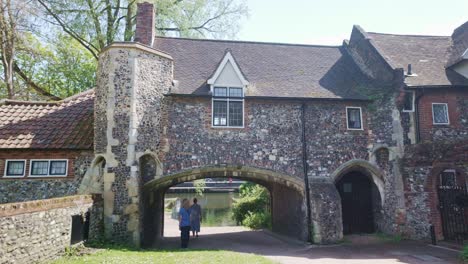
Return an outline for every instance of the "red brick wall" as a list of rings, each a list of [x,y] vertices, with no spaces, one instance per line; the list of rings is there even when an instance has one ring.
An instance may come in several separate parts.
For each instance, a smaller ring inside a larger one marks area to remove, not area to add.
[[[69,179],[73,179],[75,175],[74,164],[75,159],[84,151],[76,150],[32,150],[28,149],[26,150],[0,150],[0,180],[9,180],[28,179],[26,178],[34,179],[55,178]],[[31,159],[68,159],[67,177],[29,177],[30,167],[30,163]],[[10,159],[22,159],[26,160],[26,167],[25,176],[22,178],[5,178],[4,176],[6,160]]]
[[[418,103],[419,119],[419,126],[421,141],[433,141],[433,133],[435,129],[440,129],[461,130],[466,128],[462,127],[460,117],[461,113],[460,100],[462,98],[468,99],[468,92],[454,89],[438,89],[430,90],[426,89],[421,95]],[[433,125],[432,108],[432,103],[448,103],[449,123],[451,124],[445,125]]]

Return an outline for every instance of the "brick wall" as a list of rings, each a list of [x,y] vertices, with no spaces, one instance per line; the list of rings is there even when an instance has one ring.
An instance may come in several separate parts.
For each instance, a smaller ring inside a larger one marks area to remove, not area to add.
[[[450,90],[444,89],[425,90],[422,94],[421,91],[417,96],[421,96],[418,103],[420,137],[421,141],[455,140],[468,137],[468,121],[466,117],[468,109],[468,91],[465,91],[451,88]],[[449,125],[433,125],[432,107],[432,103],[447,103],[449,116]]]

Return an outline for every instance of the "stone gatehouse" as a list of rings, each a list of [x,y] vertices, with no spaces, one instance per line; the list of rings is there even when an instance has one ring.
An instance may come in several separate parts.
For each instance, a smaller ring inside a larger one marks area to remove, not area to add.
[[[95,89],[54,105],[6,101],[0,108],[8,117],[0,117],[0,170],[5,172],[0,180],[1,202],[28,199],[13,193],[17,189],[35,190],[39,185],[48,189],[46,196],[69,195],[75,193],[102,194],[104,202],[104,232],[108,238],[149,246],[162,235],[164,193],[168,188],[181,182],[210,177],[234,177],[259,183],[267,187],[271,194],[273,231],[318,243],[335,243],[345,234],[379,231],[390,234],[401,234],[413,238],[428,238],[433,224],[438,239],[444,239],[440,214],[437,210],[437,185],[465,186],[468,172],[468,22],[461,26],[449,37],[415,36],[369,33],[358,26],[354,26],[350,39],[339,46],[326,46],[157,37],[154,33],[154,13],[151,3],[139,4],[135,42],[121,42],[110,45],[99,55],[99,67]],[[30,109],[48,108],[49,115],[73,116],[72,131],[54,131],[58,143],[50,147],[44,144],[53,131],[36,130],[42,140],[32,137],[25,144],[20,136],[28,132],[28,126],[16,125],[17,112],[31,113],[25,120],[35,124],[43,117]],[[95,103],[79,109],[94,115],[94,131],[89,132],[78,112],[65,110],[90,100]],[[54,159],[67,160],[69,164],[85,164],[85,170],[75,166],[73,179],[68,173],[54,178],[51,172],[63,169]],[[65,144],[80,136],[94,141],[94,148]],[[56,151],[47,162],[40,163],[36,157],[52,149]],[[62,181],[73,182],[74,189],[65,191]],[[40,176],[41,165],[49,172]]]

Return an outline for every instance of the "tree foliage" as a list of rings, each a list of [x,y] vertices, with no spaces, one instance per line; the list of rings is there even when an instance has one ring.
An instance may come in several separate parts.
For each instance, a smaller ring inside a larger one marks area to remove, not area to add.
[[[263,228],[271,228],[271,216],[268,208],[270,199],[269,195],[269,191],[264,187],[260,185],[248,182],[241,185],[239,191],[240,199],[236,200],[233,206],[233,217],[236,222],[248,227],[255,229]]]
[[[95,76],[98,54],[105,47],[115,41],[131,41],[134,35],[136,6],[139,0],[13,0],[0,0],[1,8],[0,21],[1,39],[2,79],[0,83],[0,98],[36,100],[48,99],[57,100],[93,87],[95,82]],[[247,8],[243,0],[147,0],[156,5],[156,29],[159,35],[202,38],[206,37],[219,38],[232,37],[238,32],[240,18],[247,16]]]

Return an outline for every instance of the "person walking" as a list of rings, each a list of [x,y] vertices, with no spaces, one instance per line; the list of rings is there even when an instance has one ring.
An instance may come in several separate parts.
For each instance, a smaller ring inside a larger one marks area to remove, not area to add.
[[[188,199],[183,199],[182,202],[181,207],[179,211],[179,228],[181,232],[181,248],[187,248],[188,246],[190,234],[190,203]]]
[[[192,205],[190,210],[191,212],[190,216],[191,222],[191,228],[194,238],[196,235],[196,237],[200,236],[198,234],[200,231],[200,225],[202,218],[201,212],[201,208],[199,204],[197,202],[197,198],[194,198],[193,201],[193,205]]]

